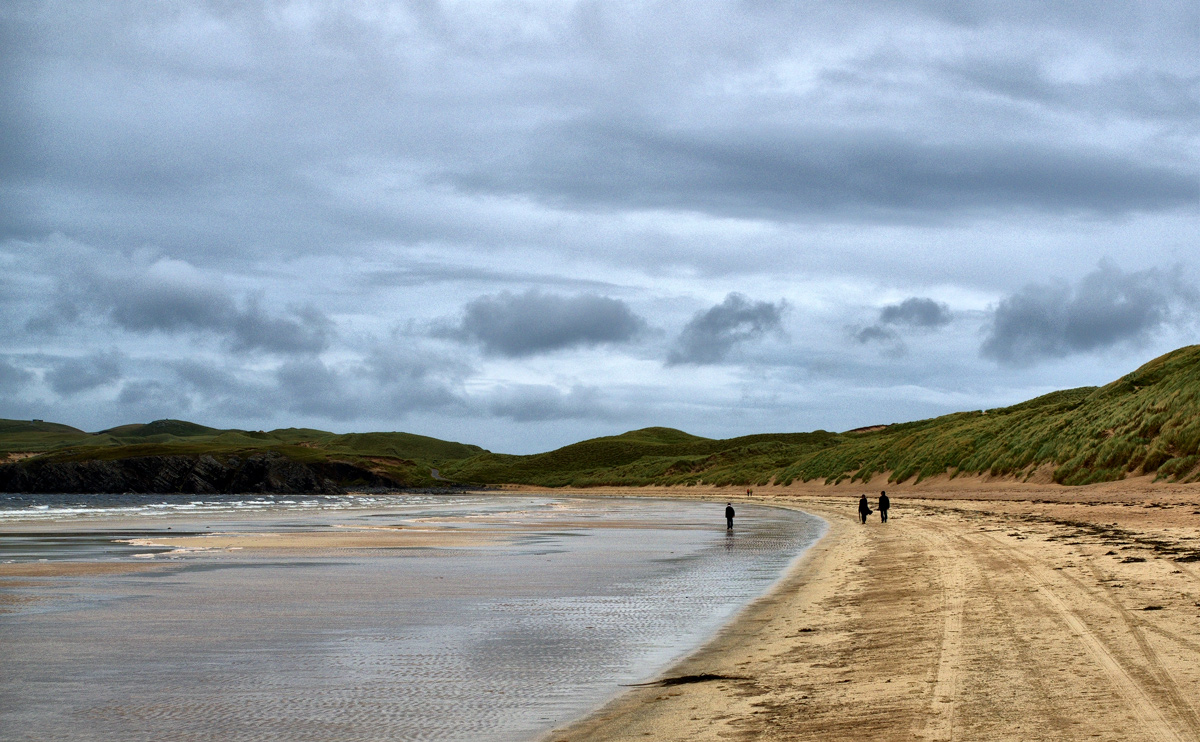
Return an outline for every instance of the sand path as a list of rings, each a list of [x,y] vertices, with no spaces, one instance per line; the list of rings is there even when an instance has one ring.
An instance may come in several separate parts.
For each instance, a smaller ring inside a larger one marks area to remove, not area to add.
[[[1200,534],[1190,507],[1156,515],[1155,531],[1110,528],[1112,512],[1098,508],[1091,524],[1072,506],[1070,519],[1056,518],[1044,503],[1009,504],[998,514],[990,503],[908,502],[895,510],[891,524],[854,522],[852,498],[807,498],[801,507],[828,518],[832,529],[774,594],[755,605],[713,642],[667,674],[685,681],[637,688],[576,725],[550,736],[554,740],[857,740],[1199,740],[1200,731],[1200,572],[1171,549]],[[1168,543],[1163,534],[1173,528],[1178,540]]]

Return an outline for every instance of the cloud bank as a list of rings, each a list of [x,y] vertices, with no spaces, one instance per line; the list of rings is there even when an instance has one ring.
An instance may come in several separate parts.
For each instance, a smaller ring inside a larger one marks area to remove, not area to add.
[[[71,358],[56,361],[46,373],[45,380],[54,392],[63,396],[70,396],[114,382],[122,378],[120,358],[115,354],[97,354],[84,358]]]
[[[518,358],[566,348],[628,342],[646,325],[623,301],[593,294],[566,296],[542,293],[534,288],[522,294],[503,293],[479,297],[466,305],[461,323],[451,335],[479,343],[487,353]]]
[[[718,363],[725,359],[736,346],[761,337],[769,332],[780,330],[785,303],[753,302],[739,293],[730,293],[721,303],[695,314],[681,332],[667,358],[667,365],[693,364],[697,365]]]
[[[333,330],[331,321],[313,306],[292,307],[283,317],[269,314],[254,296],[238,299],[217,280],[185,261],[162,257],[148,264],[135,260],[108,266],[85,265],[60,279],[58,290],[60,298],[51,308],[26,322],[26,328],[32,332],[52,333],[83,319],[83,309],[97,311],[119,327],[137,333],[165,333],[202,332],[221,337],[230,349],[235,352],[258,351],[287,354],[318,352],[328,347]]]
[[[947,305],[926,297],[909,297],[898,304],[888,305],[881,309],[876,323],[865,327],[850,329],[854,338],[859,344],[880,343],[892,344],[893,353],[902,353],[904,349],[902,338],[896,328],[931,330],[947,326],[952,320],[954,316]]]
[[[952,321],[952,313],[947,305],[937,302],[929,298],[911,297],[898,304],[886,306],[880,312],[879,322],[883,324],[902,325],[923,328],[934,328],[943,326]]]
[[[77,0],[4,4],[0,22],[0,417],[44,417],[96,430],[137,419],[185,416],[213,426],[399,429],[475,442],[497,451],[530,451],[646,425],[672,425],[713,437],[767,430],[838,429],[1012,403],[1057,388],[1095,384],[1196,337],[1196,234],[1200,234],[1200,69],[1197,4],[865,0],[823,5],[733,0],[654,2],[246,3]]]
[[[1148,342],[1155,332],[1171,321],[1176,307],[1197,307],[1197,295],[1193,289],[1169,275],[1154,269],[1127,273],[1108,263],[1103,263],[1073,286],[1063,282],[1051,284],[1029,284],[1004,299],[996,306],[980,351],[982,356],[1001,364],[1018,366],[1127,343],[1138,344]]]

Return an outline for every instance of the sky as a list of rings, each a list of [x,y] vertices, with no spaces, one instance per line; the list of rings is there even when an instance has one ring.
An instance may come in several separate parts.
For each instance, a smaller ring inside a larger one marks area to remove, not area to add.
[[[557,1],[337,2],[7,0],[0,15],[0,418],[53,420],[89,430],[168,417],[249,430],[307,426],[336,431],[399,430],[524,454],[646,426],[670,426],[708,437],[860,427],[1008,405],[1061,388],[1104,384],[1169,350],[1200,340],[1200,6],[1194,2],[1079,3],[900,0],[826,3]]]

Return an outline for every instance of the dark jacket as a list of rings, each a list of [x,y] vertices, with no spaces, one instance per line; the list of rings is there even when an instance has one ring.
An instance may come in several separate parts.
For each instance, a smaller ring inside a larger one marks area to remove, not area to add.
[[[878,502],[878,509],[882,511],[888,510],[890,506],[890,501],[887,495],[880,495]]]
[[[859,500],[858,512],[865,514],[870,514],[871,512],[869,505],[865,496],[864,496]]]
[[[726,519],[735,517],[735,512],[732,506],[727,506],[725,510],[725,515]]]

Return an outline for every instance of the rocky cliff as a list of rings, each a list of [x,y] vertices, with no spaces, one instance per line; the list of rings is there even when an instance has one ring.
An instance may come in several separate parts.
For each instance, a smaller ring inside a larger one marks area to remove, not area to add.
[[[243,457],[232,456],[222,461],[211,455],[190,456],[150,456],[105,460],[65,461],[41,461],[37,458],[0,465],[0,491],[38,493],[191,493],[198,494],[237,493],[310,493],[339,494],[344,484],[366,487],[395,487],[401,484],[347,462],[302,463],[276,453],[263,453]]]

